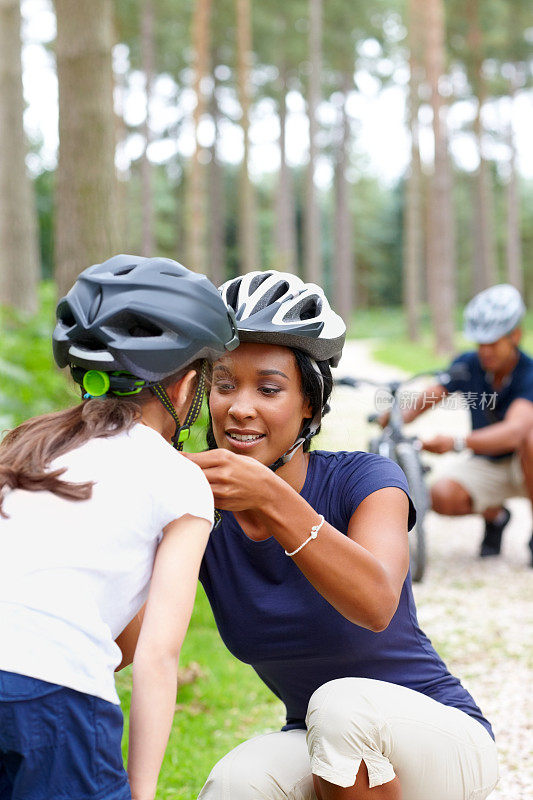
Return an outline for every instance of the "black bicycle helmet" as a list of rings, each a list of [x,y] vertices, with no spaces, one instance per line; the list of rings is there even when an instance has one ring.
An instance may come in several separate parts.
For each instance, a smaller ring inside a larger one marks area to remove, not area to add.
[[[173,260],[162,258],[144,258],[136,256],[118,255],[83,271],[72,288],[56,307],[57,324],[53,334],[53,353],[58,366],[77,365],[87,369],[124,370],[149,381],[159,381],[201,358],[216,359],[227,349],[233,349],[238,343],[234,320],[221,301],[217,290],[205,276],[192,272]]]
[[[215,287],[204,275],[196,274],[171,259],[117,255],[100,264],[94,265],[83,271],[67,295],[59,301],[56,312],[57,322],[53,335],[53,351],[56,362],[61,367],[70,366],[74,378],[91,394],[91,387],[99,383],[103,387],[91,396],[136,394],[144,388],[151,388],[179,424],[175,412],[160,382],[200,359],[215,360],[226,350],[234,349],[239,343],[232,311],[227,309]],[[193,407],[201,404],[202,380]],[[192,422],[188,414],[187,429]],[[87,380],[87,373],[92,373],[91,380]]]

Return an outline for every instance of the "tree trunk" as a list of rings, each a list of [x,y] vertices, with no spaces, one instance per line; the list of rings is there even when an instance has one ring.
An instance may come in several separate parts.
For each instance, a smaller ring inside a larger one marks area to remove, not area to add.
[[[516,82],[512,80],[510,88],[511,106],[508,133],[508,143],[510,156],[509,163],[509,175],[507,187],[507,224],[506,247],[507,280],[522,293],[524,289],[524,281],[522,261],[522,249],[520,225],[520,205],[518,179],[516,165],[516,144],[513,126],[513,117],[514,99],[517,88]]]
[[[56,273],[60,295],[68,290],[81,270],[92,264],[101,262],[115,253],[118,234],[116,193],[112,58],[113,33],[111,0],[94,0],[90,3],[56,0],[57,34],[57,63],[59,98],[59,156],[57,172]]]
[[[348,324],[353,308],[354,261],[352,216],[350,210],[350,184],[347,179],[347,170],[349,165],[350,123],[346,108],[347,96],[353,84],[351,71],[343,76],[343,100],[339,113],[339,132],[335,168],[335,206],[334,239],[335,243],[333,284],[336,310]]]
[[[480,22],[479,0],[467,0],[468,30],[467,42],[471,61],[471,83],[478,102],[473,126],[479,157],[479,164],[476,174],[476,201],[474,209],[475,219],[474,262],[473,288],[476,293],[496,283],[496,260],[494,236],[494,223],[492,201],[492,181],[488,163],[485,154],[482,112],[486,97],[486,84],[483,72],[483,37]]]
[[[196,96],[196,103],[194,114],[195,150],[190,165],[188,188],[186,202],[187,230],[187,267],[205,273],[208,269],[206,247],[206,198],[207,194],[205,160],[202,147],[198,138],[199,126],[207,107],[207,101],[205,93],[205,82],[209,68],[209,53],[211,0],[196,0],[193,15],[192,37],[194,52],[194,89]]]
[[[0,304],[11,305],[25,312],[34,312],[37,306],[37,285],[40,271],[35,200],[25,165],[26,143],[23,127],[24,100],[23,95],[21,53],[21,17],[19,0],[0,0],[0,230]]]
[[[421,167],[419,140],[419,126],[418,115],[420,102],[419,91],[422,80],[422,43],[421,12],[419,0],[409,0],[408,27],[410,76],[408,102],[408,125],[411,137],[411,160],[405,188],[403,298],[407,321],[408,337],[412,342],[420,339],[420,310],[421,298],[423,237]]]
[[[310,20],[309,41],[309,55],[310,69],[308,93],[309,145],[309,160],[306,178],[305,218],[304,241],[304,274],[306,280],[320,285],[322,280],[321,236],[320,225],[320,212],[315,181],[315,176],[317,156],[317,132],[318,126],[316,112],[320,102],[322,29],[322,0],[309,0],[309,16]]]
[[[242,113],[241,124],[243,135],[244,152],[241,169],[241,177],[239,197],[239,227],[240,249],[240,267],[243,274],[260,268],[256,228],[257,224],[254,188],[250,178],[249,168],[250,150],[250,140],[249,136],[251,95],[250,82],[250,75],[252,55],[251,6],[250,0],[236,0],[237,36],[237,77],[239,101]]]
[[[130,187],[129,168],[117,161],[117,246],[119,251],[127,253],[136,251],[130,246],[129,227],[129,199]],[[115,147],[119,151],[126,141],[128,134],[125,118],[126,78],[124,72],[114,72],[115,96],[115,115],[114,119],[115,129]]]
[[[475,176],[476,180],[475,228],[476,236],[474,244],[474,294],[496,283],[497,279],[496,259],[494,234],[493,193],[493,184],[488,161],[484,156],[483,129],[481,115],[484,98],[484,93],[480,92],[474,125],[474,131],[479,153],[479,165]]]
[[[443,0],[426,0],[426,73],[431,92],[431,102],[433,113],[434,157],[434,170],[430,186],[428,209],[428,281],[429,297],[433,320],[436,352],[440,354],[450,354],[453,349],[453,317],[455,294],[453,266],[453,254],[451,244],[453,240],[453,228],[451,216],[451,178],[448,160],[445,108],[439,89],[439,81],[445,73],[445,33]]]
[[[155,253],[154,222],[153,177],[153,168],[148,156],[148,150],[152,140],[151,119],[151,106],[155,68],[154,15],[153,0],[143,0],[141,12],[141,48],[142,66],[145,76],[145,92],[146,112],[143,130],[145,144],[141,164],[141,198],[142,220],[142,256],[153,257]]]
[[[225,225],[224,212],[225,204],[224,200],[223,169],[218,157],[219,124],[220,112],[218,105],[216,78],[211,101],[211,113],[215,130],[215,134],[211,150],[209,190],[210,207],[209,214],[210,257],[211,277],[212,281],[218,286],[222,284],[226,278],[225,271]]]
[[[287,86],[286,65],[281,65],[280,72],[281,93],[278,106],[280,131],[279,141],[280,163],[279,175],[276,194],[275,239],[275,253],[274,264],[277,269],[294,273],[296,269],[297,256],[296,233],[296,225],[294,199],[294,191],[292,183],[292,175],[287,162],[286,143],[286,131],[287,111],[286,96],[288,90]]]

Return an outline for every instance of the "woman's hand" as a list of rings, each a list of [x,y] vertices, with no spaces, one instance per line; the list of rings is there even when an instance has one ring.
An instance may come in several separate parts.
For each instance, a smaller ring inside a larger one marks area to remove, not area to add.
[[[209,483],[214,496],[215,506],[221,510],[236,511],[242,511],[260,508],[272,502],[275,496],[275,483],[282,481],[271,470],[252,457],[233,453],[224,449],[217,449],[196,454],[184,453],[184,455],[199,466],[202,470]]]

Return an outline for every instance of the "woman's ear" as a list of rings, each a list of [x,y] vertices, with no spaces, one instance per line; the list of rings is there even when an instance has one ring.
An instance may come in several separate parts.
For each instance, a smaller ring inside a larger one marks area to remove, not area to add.
[[[311,420],[313,416],[313,412],[311,402],[308,397],[304,397],[303,410],[303,418]]]

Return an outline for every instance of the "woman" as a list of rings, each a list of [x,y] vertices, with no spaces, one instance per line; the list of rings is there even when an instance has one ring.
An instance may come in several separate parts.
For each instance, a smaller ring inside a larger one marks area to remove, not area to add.
[[[57,310],[58,321],[52,338],[57,365],[69,368],[82,388],[83,402],[77,407],[29,420],[9,433],[0,446],[0,791],[1,800],[94,799],[119,800],[153,798],[174,711],[178,658],[193,604],[199,566],[213,520],[213,498],[202,472],[168,444],[179,449],[197,412],[203,393],[203,359],[216,357],[237,344],[232,317],[211,282],[170,260],[117,256],[84,271]],[[133,666],[133,689],[130,718],[129,787],[121,756],[122,719],[113,673],[122,656],[114,638],[128,639],[127,624],[135,617],[149,594]]]
[[[329,366],[339,362],[345,327],[317,286],[305,285],[295,276],[269,271],[235,279],[222,287],[223,297],[236,312],[241,346],[214,363],[210,402],[215,450],[188,457],[201,467],[213,490],[216,506],[224,510],[222,523],[209,540],[200,574],[223,639],[235,656],[250,664],[287,707],[287,722],[283,731],[260,736],[237,747],[215,766],[201,793],[200,800],[277,800],[284,797],[293,800],[481,800],[489,794],[497,780],[496,752],[490,726],[460,682],[451,675],[418,626],[408,570],[408,529],[415,519],[403,472],[389,460],[365,453],[308,452],[311,437],[318,431],[332,385]]]

